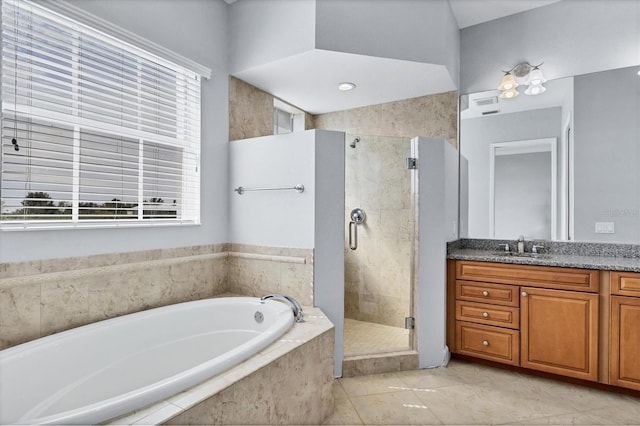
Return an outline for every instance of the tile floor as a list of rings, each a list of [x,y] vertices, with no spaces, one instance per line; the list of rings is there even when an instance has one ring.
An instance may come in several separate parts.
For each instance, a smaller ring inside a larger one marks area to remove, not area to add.
[[[345,318],[344,332],[345,352],[345,356],[350,356],[390,352],[405,351],[410,349],[409,338],[409,330],[402,328],[395,327]]]
[[[477,425],[481,424],[538,425],[546,424],[567,425],[640,425],[640,399],[627,396],[461,361],[454,360],[445,368],[410,371],[339,379],[335,381],[334,392],[336,400],[335,413],[324,423],[328,425],[407,425],[414,424]]]

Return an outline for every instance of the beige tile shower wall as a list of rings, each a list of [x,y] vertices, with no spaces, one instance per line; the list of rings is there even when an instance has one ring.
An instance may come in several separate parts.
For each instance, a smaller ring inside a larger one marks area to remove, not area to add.
[[[229,141],[269,135],[273,135],[273,96],[260,90],[253,86],[233,77],[229,77]]]
[[[457,148],[457,133],[458,95],[456,91],[420,97],[325,114],[315,116],[315,129],[343,131],[348,133],[412,138],[418,136],[444,138]]]
[[[410,314],[411,252],[414,222],[410,190],[410,175],[404,167],[404,157],[408,156],[408,140],[416,136],[444,138],[457,148],[458,94],[454,91],[314,116],[316,129],[346,131],[348,139],[359,135],[362,140],[356,149],[346,148],[345,223],[348,223],[350,209],[361,206],[367,213],[367,223],[359,228],[360,248],[354,252],[348,249],[348,234],[345,235],[345,317],[400,327],[404,326],[404,317]],[[398,138],[406,138],[405,142],[398,142]]]
[[[75,258],[0,264],[0,350],[8,347],[71,328],[106,319],[151,308],[210,297],[227,291],[227,244],[212,246],[206,246],[103,255]]]
[[[346,148],[345,224],[348,220],[350,211],[354,207],[361,207],[367,214],[365,223],[358,226],[358,249],[353,251],[348,248],[348,233],[345,237],[345,317],[354,319],[399,327],[404,327],[404,318],[410,314],[411,264],[413,233],[411,186],[410,181],[411,173],[407,170],[404,163],[410,149],[409,139],[369,136],[363,136],[355,149]]]
[[[259,297],[269,293],[279,293],[294,297],[301,305],[313,306],[313,249],[302,249],[258,246],[239,244],[231,244],[228,261],[229,269],[229,291],[238,294]]]

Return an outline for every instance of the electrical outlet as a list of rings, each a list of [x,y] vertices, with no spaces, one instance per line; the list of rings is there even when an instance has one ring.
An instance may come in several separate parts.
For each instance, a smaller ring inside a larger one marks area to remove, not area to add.
[[[596,222],[595,225],[595,233],[602,234],[611,234],[615,233],[615,229],[614,222]]]

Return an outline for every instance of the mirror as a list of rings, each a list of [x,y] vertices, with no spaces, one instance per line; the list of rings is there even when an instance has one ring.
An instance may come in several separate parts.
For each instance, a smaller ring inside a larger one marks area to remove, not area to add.
[[[494,143],[490,144],[490,183],[489,187],[490,227],[489,237],[501,239],[511,239],[513,235],[526,235],[531,239],[548,239],[557,234],[557,179],[556,138],[547,138],[543,139]]]
[[[640,74],[640,67],[636,66],[554,80],[545,83],[547,91],[537,96],[520,95],[512,99],[501,99],[497,90],[470,94],[461,96],[460,131],[461,180],[460,185],[460,233],[462,238],[516,239],[521,234],[527,239],[541,239],[640,244]]]

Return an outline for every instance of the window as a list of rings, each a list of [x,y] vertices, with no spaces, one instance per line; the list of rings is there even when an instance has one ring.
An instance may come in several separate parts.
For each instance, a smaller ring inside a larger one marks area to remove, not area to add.
[[[26,0],[2,0],[2,127],[0,187],[0,224],[4,229],[46,226],[73,226],[144,223],[200,223],[200,74]]]
[[[305,130],[305,116],[304,112],[274,97],[273,121],[274,131],[274,135],[296,132]]]

